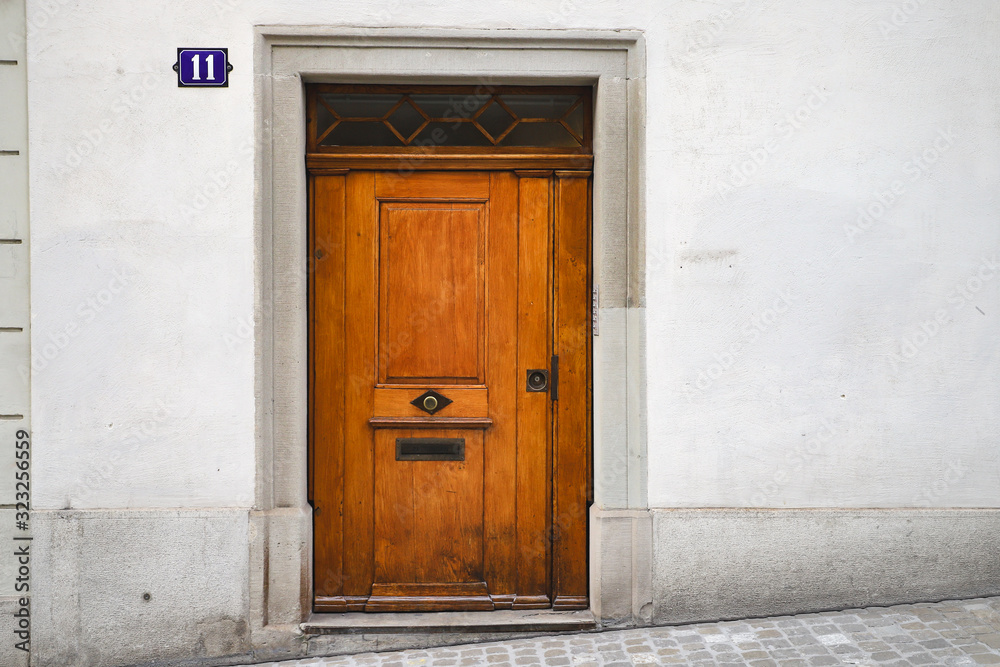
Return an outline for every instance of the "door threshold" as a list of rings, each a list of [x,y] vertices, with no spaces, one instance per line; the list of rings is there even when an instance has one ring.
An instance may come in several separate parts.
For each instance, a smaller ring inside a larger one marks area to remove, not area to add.
[[[501,610],[480,612],[413,612],[371,613],[359,612],[337,613],[314,613],[300,627],[305,634],[363,634],[448,633],[533,632],[565,632],[595,630],[597,626],[594,614],[590,610],[570,611],[536,610]]]

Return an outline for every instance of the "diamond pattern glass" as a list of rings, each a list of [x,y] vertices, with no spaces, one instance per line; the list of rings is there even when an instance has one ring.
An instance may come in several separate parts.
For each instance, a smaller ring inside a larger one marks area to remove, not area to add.
[[[491,139],[495,141],[502,137],[511,126],[515,123],[516,119],[512,114],[505,110],[501,104],[491,99],[489,104],[484,107],[479,114],[476,119],[481,127],[489,133]]]
[[[409,99],[403,98],[395,108],[388,116],[387,121],[401,136],[404,143],[412,137],[427,123],[427,119]]]
[[[414,87],[333,85],[314,86],[311,98],[310,147],[318,150],[365,146],[382,147],[409,147],[424,149],[439,147],[508,148],[524,149],[533,148],[570,152],[590,152],[589,132],[591,92],[588,88],[419,86]]]

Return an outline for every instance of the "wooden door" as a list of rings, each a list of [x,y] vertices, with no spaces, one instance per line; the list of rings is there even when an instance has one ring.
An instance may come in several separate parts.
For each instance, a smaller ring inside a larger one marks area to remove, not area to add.
[[[315,609],[319,611],[402,611],[582,608],[587,607],[586,518],[590,463],[589,171],[429,171],[412,173],[353,171],[312,176],[311,183],[311,497],[315,514]]]

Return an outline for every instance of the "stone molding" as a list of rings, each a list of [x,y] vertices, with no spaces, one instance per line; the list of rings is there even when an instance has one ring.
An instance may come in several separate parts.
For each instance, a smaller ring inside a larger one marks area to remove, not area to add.
[[[566,31],[336,28],[311,26],[257,26],[255,40],[255,106],[257,111],[256,192],[256,320],[257,472],[255,510],[269,514],[268,530],[279,530],[292,543],[305,545],[299,564],[284,560],[278,569],[260,543],[250,561],[268,569],[267,582],[256,579],[253,627],[264,628],[274,619],[270,598],[276,596],[295,608],[282,609],[281,617],[308,617],[308,594],[312,592],[310,520],[270,513],[279,507],[310,513],[307,501],[307,301],[305,131],[304,82],[491,83],[571,85],[590,84],[596,87],[594,127],[594,275],[601,292],[601,330],[594,342],[595,497],[604,507],[641,507],[645,505],[645,424],[643,252],[644,212],[645,53],[642,32],[605,30]]]

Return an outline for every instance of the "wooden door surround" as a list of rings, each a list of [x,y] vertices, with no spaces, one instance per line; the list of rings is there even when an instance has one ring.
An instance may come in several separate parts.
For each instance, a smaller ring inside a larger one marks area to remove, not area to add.
[[[318,611],[408,611],[588,608],[587,513],[591,485],[590,172],[575,154],[561,164],[548,152],[540,162],[522,151],[518,156],[485,154],[466,159],[444,153],[401,171],[400,155],[373,156],[310,154],[310,500],[314,509],[314,609]]]

